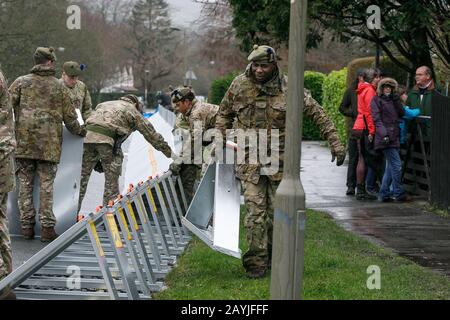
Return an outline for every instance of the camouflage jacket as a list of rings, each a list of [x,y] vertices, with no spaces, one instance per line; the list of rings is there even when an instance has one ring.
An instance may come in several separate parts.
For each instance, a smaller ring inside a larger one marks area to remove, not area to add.
[[[277,173],[268,175],[272,181],[281,181],[283,174],[285,139],[287,96],[287,78],[278,69],[278,76],[263,85],[257,84],[253,79],[249,65],[245,73],[239,76],[233,81],[220,106],[219,113],[216,119],[216,128],[220,129],[225,137],[227,129],[267,129],[268,157],[277,150],[271,150],[271,137],[273,129],[278,129],[279,147],[279,169]],[[318,102],[313,99],[309,91],[305,90],[304,97],[304,113],[310,117],[320,130],[322,135],[329,141],[331,148],[345,149],[341,144],[334,125]],[[237,164],[236,169],[237,176],[243,181],[249,181],[255,184],[259,182],[262,166],[258,158],[257,164],[250,164],[248,160],[249,144],[246,144],[246,160],[244,164]]]
[[[17,143],[16,157],[19,158],[40,160],[59,163],[61,154],[62,144],[63,122],[71,133],[78,135],[82,135],[85,131],[80,125],[77,119],[77,114],[70,101],[69,95],[66,88],[54,76],[56,71],[53,67],[41,65],[37,65],[32,69],[30,74],[18,78],[11,86],[9,90],[14,111],[16,126],[15,130]]]
[[[216,118],[219,108],[219,106],[211,104],[205,103],[201,103],[194,99],[192,107],[185,113],[181,115],[182,119],[189,124],[190,130],[194,130],[195,128],[194,126],[195,122],[201,123],[203,132],[207,130],[215,127],[215,122]]]
[[[14,153],[14,151],[16,146],[14,130],[13,114],[9,98],[7,83],[1,71],[0,72],[0,193],[6,193],[13,190],[15,186]]]
[[[176,112],[176,116],[174,130],[177,129],[184,129],[189,130],[189,124],[186,120],[186,119],[183,114],[178,112],[177,114]]]
[[[135,131],[139,131],[150,144],[156,149],[162,152],[166,157],[170,158],[172,151],[170,147],[160,134],[156,132],[151,123],[143,117],[136,108],[135,105],[126,101],[119,100],[102,103],[98,105],[86,122],[87,126],[94,126],[106,129],[108,131],[115,134],[120,139],[124,140]],[[108,144],[114,147],[115,141],[112,137],[88,130],[87,135],[85,139],[85,143],[94,144]]]
[[[184,129],[189,130],[189,133],[191,141],[191,162],[194,161],[195,151],[193,142],[196,136],[202,140],[201,145],[205,146],[208,142],[203,143],[203,137],[207,130],[215,128],[215,122],[217,114],[220,106],[211,104],[198,102],[198,101],[194,99],[192,107],[184,114],[178,114],[175,127],[179,129]],[[187,141],[183,141],[182,155],[186,156],[190,145],[187,145]]]
[[[84,123],[89,118],[92,112],[92,104],[91,97],[86,85],[82,81],[78,81],[76,85],[72,88],[65,86],[68,90],[72,104],[75,108],[80,110]],[[60,78],[60,82],[65,85],[63,80]]]

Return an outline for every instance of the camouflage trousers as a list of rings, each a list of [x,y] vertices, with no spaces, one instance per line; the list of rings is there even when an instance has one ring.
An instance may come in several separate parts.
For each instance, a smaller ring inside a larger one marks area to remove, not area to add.
[[[36,222],[36,212],[33,203],[33,196],[34,180],[36,173],[39,178],[39,218],[42,227],[51,228],[55,226],[56,222],[56,218],[53,212],[53,192],[54,182],[57,171],[57,164],[52,162],[26,159],[16,159],[18,174],[19,184],[18,205],[21,218],[21,224],[22,228],[33,228]]]
[[[123,154],[121,152],[117,155],[113,155],[113,147],[108,144],[85,144],[84,149],[82,169],[80,188],[79,204],[78,209],[80,210],[87,188],[90,176],[98,161],[101,161],[105,177],[105,181],[103,201],[103,206],[107,206],[109,201],[116,199],[119,194],[119,185],[118,181],[122,171]]]
[[[188,205],[189,206],[192,201],[196,191],[196,183],[200,178],[201,173],[202,169],[200,166],[193,164],[182,164],[180,172],[180,176]]]
[[[276,191],[280,183],[272,181],[267,176],[261,176],[258,184],[248,182],[241,182],[242,188],[244,192],[245,204],[247,212],[244,222],[249,250],[243,255],[243,265],[246,270],[250,271],[256,268],[263,268],[268,267],[271,261],[272,249],[273,228],[274,204]]]
[[[7,205],[8,193],[0,193],[0,280],[4,278],[11,273],[12,269],[12,258],[11,245],[8,227],[7,210]]]

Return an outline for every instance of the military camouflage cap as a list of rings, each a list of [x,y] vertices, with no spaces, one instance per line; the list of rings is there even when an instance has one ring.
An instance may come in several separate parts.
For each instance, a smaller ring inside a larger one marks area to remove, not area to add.
[[[248,57],[248,61],[255,62],[276,62],[277,60],[276,52],[273,48],[266,45],[255,45],[252,52]]]
[[[38,47],[35,52],[34,55],[34,57],[35,59],[40,58],[44,58],[51,61],[55,61],[57,60],[56,58],[55,49],[52,47]]]
[[[184,87],[179,87],[174,90],[171,94],[173,104],[174,103],[176,103],[182,100],[189,98],[195,98],[195,94],[191,88],[190,87],[182,86]]]
[[[64,63],[63,68],[64,73],[70,77],[75,77],[80,76],[80,75],[85,68],[85,65],[81,65],[78,63],[73,61],[69,61],[69,62]]]
[[[122,100],[130,103],[135,104],[135,105],[139,112],[143,113],[144,109],[143,111],[144,106],[143,104],[137,96],[132,94],[128,94],[120,98],[119,100]]]

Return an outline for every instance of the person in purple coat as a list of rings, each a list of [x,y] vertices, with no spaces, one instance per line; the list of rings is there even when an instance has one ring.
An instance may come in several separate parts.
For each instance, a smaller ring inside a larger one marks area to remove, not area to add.
[[[401,119],[404,115],[404,109],[398,94],[398,82],[391,78],[385,78],[378,84],[377,96],[374,97],[371,103],[372,115],[375,125],[376,130],[374,142],[374,148],[383,152],[386,159],[386,168],[379,194],[379,199],[384,202],[393,200],[402,202],[409,200],[404,187],[401,181],[401,173],[402,169],[400,155],[400,129],[399,124]]]

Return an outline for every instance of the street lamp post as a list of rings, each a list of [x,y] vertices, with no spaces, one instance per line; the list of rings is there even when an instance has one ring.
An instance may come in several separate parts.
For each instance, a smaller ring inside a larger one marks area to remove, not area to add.
[[[377,42],[376,47],[376,52],[375,65],[377,69],[380,69],[380,61],[381,51],[381,47],[378,41]],[[377,29],[376,34],[377,32],[377,40],[380,38],[380,29]]]
[[[174,27],[169,28],[173,31],[183,31],[183,72],[185,72],[184,75],[185,73],[183,80],[183,85],[187,86],[191,86],[191,84],[190,80],[187,75],[190,70],[188,70],[187,65],[187,51],[186,53],[187,47],[187,38],[186,29],[181,30],[180,28]]]
[[[271,300],[296,300],[301,299],[304,256],[304,238],[306,217],[305,194],[300,178],[300,170],[304,97],[304,67],[307,26],[306,27],[307,11],[307,0],[291,0],[289,55],[289,76],[287,104],[284,176],[276,195],[274,219],[273,251],[272,262],[271,293]]]
[[[148,103],[147,99],[148,95],[148,77],[150,72],[149,70],[145,70],[145,87],[144,100],[144,104],[147,109],[148,107],[147,103]]]

